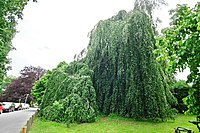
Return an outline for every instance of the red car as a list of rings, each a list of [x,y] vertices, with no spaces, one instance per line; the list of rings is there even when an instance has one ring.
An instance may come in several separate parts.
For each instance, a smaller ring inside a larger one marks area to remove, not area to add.
[[[0,104],[0,114],[2,114],[3,110],[3,106],[1,102]]]

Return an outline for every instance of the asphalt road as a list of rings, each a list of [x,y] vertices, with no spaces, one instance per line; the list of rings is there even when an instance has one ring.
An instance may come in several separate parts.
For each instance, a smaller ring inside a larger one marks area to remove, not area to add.
[[[0,115],[0,133],[19,133],[21,129],[26,123],[29,118],[35,113],[37,109],[35,108],[29,108],[31,109],[17,111],[8,113],[4,113]]]

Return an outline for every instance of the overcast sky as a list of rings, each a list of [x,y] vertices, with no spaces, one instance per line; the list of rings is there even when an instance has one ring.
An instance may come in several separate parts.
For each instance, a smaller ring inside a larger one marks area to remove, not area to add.
[[[26,7],[24,11],[24,19],[20,21],[17,27],[18,32],[16,35],[12,42],[12,43],[17,50],[10,52],[9,56],[12,60],[11,67],[12,65],[12,70],[8,72],[8,75],[13,75],[18,76],[20,71],[26,66],[39,66],[46,69],[51,69],[55,67],[58,63],[62,61],[71,62],[75,54],[79,53],[83,48],[87,47],[89,40],[87,36],[88,34],[98,22],[98,21],[106,19],[116,14],[120,10],[124,10],[129,11],[133,8],[134,0],[69,0],[38,0],[37,3],[30,2]],[[164,27],[168,26],[169,20],[168,10],[175,7],[176,3],[185,3],[193,5],[199,0],[166,0],[169,5],[156,13],[163,22],[159,27]],[[185,73],[184,75],[180,75],[180,77],[185,77]]]

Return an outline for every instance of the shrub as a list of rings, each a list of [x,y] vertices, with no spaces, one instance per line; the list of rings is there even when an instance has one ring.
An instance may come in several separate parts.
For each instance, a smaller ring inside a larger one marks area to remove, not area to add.
[[[185,81],[181,80],[173,84],[172,88],[172,92],[177,99],[178,102],[179,103],[174,106],[178,111],[179,113],[183,113],[188,110],[187,106],[184,104],[183,99],[184,98],[188,96],[188,92],[190,87],[189,86]]]
[[[74,62],[73,62],[68,65],[66,64],[58,65],[58,67],[52,71],[52,74],[49,79],[47,83],[47,87],[45,91],[43,99],[41,105],[41,109],[40,116],[48,120],[55,121],[70,123],[75,122],[91,122],[95,121],[96,116],[97,112],[96,100],[96,96],[91,79],[91,75],[92,71],[89,70],[88,66],[82,63]]]

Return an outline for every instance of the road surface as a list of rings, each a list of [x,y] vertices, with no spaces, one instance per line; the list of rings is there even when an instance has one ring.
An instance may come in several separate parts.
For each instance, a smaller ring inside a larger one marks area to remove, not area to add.
[[[31,109],[17,111],[8,113],[4,113],[0,115],[0,133],[19,133],[21,129],[26,123],[31,116],[35,113],[37,109],[35,108],[29,108]]]

